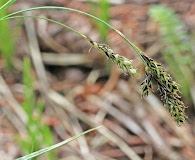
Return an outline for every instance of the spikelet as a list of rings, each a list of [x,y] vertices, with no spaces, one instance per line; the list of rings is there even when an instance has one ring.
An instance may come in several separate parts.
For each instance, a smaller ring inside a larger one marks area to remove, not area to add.
[[[161,99],[164,105],[168,110],[170,114],[174,119],[177,124],[179,125],[186,122],[187,115],[186,117],[185,112],[185,108],[187,108],[184,104],[180,99],[180,96],[178,95],[180,92],[179,87],[180,89],[180,85],[173,81],[169,74],[168,74],[162,66],[162,65],[158,63],[154,60],[145,55],[142,55],[142,57],[145,61],[147,65],[145,71],[146,69],[146,75],[145,79],[142,83],[141,85],[142,93],[142,97],[147,97],[149,92],[153,91],[152,90],[152,85],[154,82],[157,86],[160,93]]]
[[[113,50],[107,45],[103,44],[99,44],[93,41],[90,41],[94,47],[94,48],[98,49],[98,50],[106,55],[108,59],[109,59],[114,63],[118,65],[118,67],[124,71],[124,73],[134,76],[137,75],[137,70],[133,67],[132,62],[132,60],[130,60],[127,58],[118,54],[115,54]]]

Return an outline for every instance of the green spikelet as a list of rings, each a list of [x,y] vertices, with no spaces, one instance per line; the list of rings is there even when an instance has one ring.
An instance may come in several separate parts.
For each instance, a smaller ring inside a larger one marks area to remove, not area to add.
[[[124,71],[126,73],[133,76],[137,75],[137,70],[133,67],[132,62],[132,60],[130,60],[127,58],[118,54],[115,54],[113,50],[107,45],[103,44],[99,44],[95,42],[91,41],[90,41],[94,47],[95,48],[99,50],[101,52],[105,54],[108,58],[109,59],[114,63],[118,65],[118,67]]]
[[[179,126],[181,123],[185,123],[186,121],[187,116],[185,114],[185,108],[187,108],[184,104],[180,99],[180,96],[178,95],[180,92],[179,87],[180,89],[180,85],[173,81],[169,74],[167,73],[161,65],[154,60],[150,58],[145,55],[142,55],[142,58],[145,60],[147,65],[146,70],[146,77],[144,81],[143,81],[141,85],[142,93],[142,97],[147,97],[149,92],[153,91],[152,90],[152,83],[153,83],[157,84],[159,92],[160,92],[161,99],[164,105],[169,111],[170,114],[174,119]]]

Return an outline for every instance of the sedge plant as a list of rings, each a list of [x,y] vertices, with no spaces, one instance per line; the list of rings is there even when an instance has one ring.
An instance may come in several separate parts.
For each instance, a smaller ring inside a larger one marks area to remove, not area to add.
[[[114,57],[116,54],[111,49],[108,45],[95,42],[85,35],[81,33],[66,25],[51,19],[35,16],[29,16],[17,15],[19,14],[30,11],[37,10],[65,10],[82,14],[92,18],[102,23],[117,33],[132,47],[139,57],[145,66],[146,77],[142,84],[141,85],[141,90],[142,97],[147,97],[148,93],[152,91],[153,91],[153,86],[155,83],[158,87],[159,92],[161,96],[163,104],[168,110],[178,125],[186,122],[186,118],[185,111],[186,106],[184,104],[181,100],[180,93],[180,85],[172,79],[172,78],[166,71],[162,65],[157,62],[153,59],[149,57],[140,49],[136,46],[128,39],[121,32],[102,20],[97,17],[85,12],[78,10],[70,8],[64,7],[48,6],[44,6],[42,7],[37,7],[25,9],[12,13],[0,18],[0,22],[1,21],[14,18],[34,18],[43,19],[57,24],[69,29],[82,37],[91,43],[93,47],[94,47],[102,52],[104,52],[106,56],[119,66],[126,66],[126,63],[125,63],[127,59],[125,57],[121,56],[117,57],[116,55],[117,60],[113,61],[114,60],[110,57]],[[133,67],[131,59],[130,61],[129,59],[127,67],[122,67],[122,69],[127,68],[125,69],[130,69],[129,73],[133,75],[135,75],[136,68],[135,70]],[[121,57],[125,59],[125,60],[118,60],[122,58]],[[133,68],[133,74],[131,73],[132,70]]]
[[[153,91],[153,86],[157,84],[162,101],[164,105],[168,110],[170,114],[178,125],[185,123],[186,121],[185,109],[186,107],[181,100],[180,93],[180,85],[172,79],[170,75],[166,71],[162,65],[157,62],[153,59],[149,57],[141,50],[136,46],[119,31],[110,25],[106,22],[102,20],[97,17],[85,12],[78,10],[70,8],[65,7],[47,6],[37,7],[25,9],[6,15],[0,18],[0,21],[2,21],[14,18],[34,18],[46,20],[62,26],[74,32],[82,37],[90,43],[93,47],[97,49],[101,52],[105,54],[109,60],[116,64],[126,73],[133,76],[137,75],[137,71],[132,64],[132,60],[127,59],[127,58],[115,53],[107,44],[101,44],[94,41],[85,35],[81,33],[66,25],[52,19],[42,17],[34,16],[25,16],[20,14],[22,13],[35,10],[65,10],[78,13],[83,14],[94,19],[99,22],[100,22],[116,32],[133,48],[145,66],[145,79],[141,85],[141,91],[142,97],[147,97],[150,92]],[[10,0],[4,6],[0,8],[0,11],[5,9],[15,0]]]

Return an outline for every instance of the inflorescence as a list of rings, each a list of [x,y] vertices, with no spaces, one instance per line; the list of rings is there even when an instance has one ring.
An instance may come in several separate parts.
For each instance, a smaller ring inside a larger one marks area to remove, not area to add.
[[[179,125],[186,122],[185,108],[187,108],[184,104],[180,99],[181,97],[179,96],[180,90],[179,91],[180,85],[173,81],[171,77],[165,70],[162,65],[158,63],[154,60],[150,58],[146,55],[144,53],[140,54],[140,55],[146,66],[145,69],[145,79],[141,84],[142,93],[141,93],[143,98],[147,97],[149,93],[153,91],[153,84],[156,84],[160,93],[160,96],[164,106],[167,108],[170,114],[174,119],[177,124]],[[133,76],[137,75],[137,71],[136,70],[133,66],[132,64],[132,60],[127,59],[127,58],[113,52],[113,51],[108,45],[102,44],[97,43],[91,40],[90,38],[86,37],[93,46],[95,48],[104,53],[112,62],[116,64],[126,73]]]
[[[133,76],[137,75],[137,70],[133,67],[132,62],[132,60],[130,60],[127,58],[118,54],[115,54],[113,50],[107,45],[103,44],[99,44],[91,40],[90,42],[91,42],[94,47],[95,48],[99,50],[99,51],[104,53],[108,58],[109,59],[114,63],[118,65],[119,67],[120,68],[126,73]]]
[[[154,60],[143,54],[142,57],[145,61],[147,65],[145,68],[146,74],[145,80],[141,83],[142,93],[142,97],[147,97],[149,93],[149,92],[153,91],[152,86],[154,82],[157,86],[160,93],[161,99],[164,105],[169,111],[170,115],[174,118],[175,122],[179,125],[182,123],[185,123],[186,121],[187,116],[185,114],[185,108],[187,108],[184,104],[180,99],[181,98],[178,94],[180,93],[179,87],[180,89],[180,85],[173,81],[169,74],[168,74],[162,66],[162,65],[158,63]]]

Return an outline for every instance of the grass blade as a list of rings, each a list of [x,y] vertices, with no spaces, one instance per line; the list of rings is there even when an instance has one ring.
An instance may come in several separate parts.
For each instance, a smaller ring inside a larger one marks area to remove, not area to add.
[[[9,1],[4,4],[4,5],[0,7],[0,13],[5,10],[15,2],[17,0],[9,0]]]
[[[38,156],[52,150],[57,148],[74,140],[80,137],[81,136],[82,136],[90,132],[98,129],[102,127],[103,126],[99,126],[97,127],[92,129],[86,130],[88,131],[83,132],[80,134],[72,137],[66,140],[61,142],[54,145],[40,150],[32,153],[30,154],[17,159],[15,160],[27,160]]]
[[[13,69],[13,65],[12,60],[13,62],[13,56],[15,49],[15,39],[13,37],[13,33],[10,33],[15,31],[15,28],[11,28],[10,25],[10,21],[8,20],[4,20],[6,21],[0,21],[0,54],[4,59],[5,57],[5,62],[6,68],[9,72],[10,71]],[[4,0],[0,0],[0,6],[3,6],[0,9],[0,17],[3,17],[7,15],[8,14],[8,10],[6,9],[15,1],[11,0],[10,1]]]

